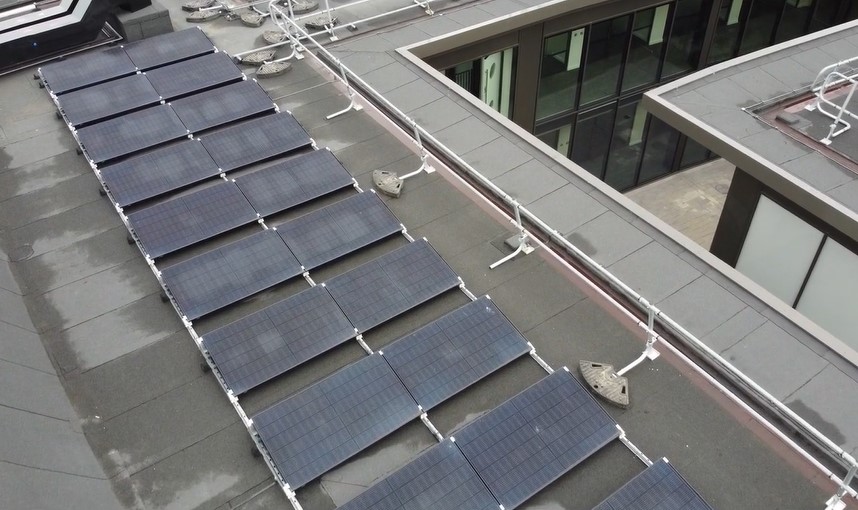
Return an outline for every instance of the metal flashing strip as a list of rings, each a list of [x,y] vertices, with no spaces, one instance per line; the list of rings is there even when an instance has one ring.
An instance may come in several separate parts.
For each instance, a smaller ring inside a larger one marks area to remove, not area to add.
[[[712,510],[712,508],[666,459],[660,459],[633,478],[601,503],[593,510]]]
[[[248,80],[227,85],[175,100],[169,103],[189,132],[196,133],[266,112],[274,112],[276,107],[266,92],[254,80]]]
[[[181,31],[169,33],[136,41],[122,47],[135,66],[141,70],[145,70],[182,60],[214,52],[214,45],[200,28],[190,28]]]
[[[217,53],[209,54],[150,70],[143,73],[155,89],[165,100],[169,100],[227,83],[242,80],[244,76],[240,69],[236,66],[231,57],[222,51]]]
[[[356,336],[355,331],[324,286],[317,285],[204,335],[203,344],[230,389],[237,395],[241,394],[296,367]]]
[[[359,360],[296,394],[285,399],[256,415],[252,419],[256,431],[281,474],[292,488],[299,488],[363,450],[420,415],[420,409],[382,356],[375,354]]]
[[[187,130],[173,110],[167,105],[158,105],[76,130],[78,140],[93,163],[98,164],[167,142],[188,136]]]
[[[288,153],[311,144],[312,140],[304,129],[292,115],[286,112],[250,120],[201,137],[203,145],[222,171],[227,171]]]
[[[162,98],[151,85],[145,76],[141,74],[132,75],[70,92],[57,97],[57,103],[63,115],[71,126],[78,127],[108,118],[136,109],[157,104]]]

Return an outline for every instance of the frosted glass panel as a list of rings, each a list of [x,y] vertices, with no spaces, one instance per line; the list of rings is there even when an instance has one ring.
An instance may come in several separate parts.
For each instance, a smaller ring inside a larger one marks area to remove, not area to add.
[[[737,263],[735,268],[756,282],[789,305],[792,306],[809,269],[814,256],[822,239],[822,233],[773,202],[765,196],[761,196]]]
[[[858,255],[828,238],[796,308],[806,316],[858,351],[858,278]]]

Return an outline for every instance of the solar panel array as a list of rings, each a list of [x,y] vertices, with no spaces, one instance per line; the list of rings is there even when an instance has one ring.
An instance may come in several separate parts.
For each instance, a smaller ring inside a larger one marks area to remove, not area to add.
[[[243,79],[244,75],[235,64],[230,56],[223,52],[219,52],[146,71],[144,75],[155,89],[165,100],[169,100],[205,89]]]
[[[284,479],[294,488],[301,487],[420,415],[419,408],[382,356],[375,354],[358,361],[258,414],[253,417],[254,427]]]
[[[660,459],[635,477],[597,506],[594,510],[712,510],[711,506],[694,490],[682,476],[666,459]]]
[[[215,49],[211,41],[202,30],[191,28],[185,30],[164,34],[157,37],[152,37],[139,40],[126,45],[122,46],[127,55],[138,69],[145,70],[201,55],[212,53]]]
[[[220,87],[172,101],[170,105],[188,130],[193,133],[197,133],[218,126],[266,112],[273,112],[275,107],[268,95],[255,81],[247,80]]]
[[[374,192],[357,194],[277,226],[278,232],[305,268],[312,269],[317,267],[402,230],[400,222]]]
[[[302,126],[290,115],[281,113],[247,121],[211,134],[201,137],[202,143],[212,157],[223,171],[230,171],[244,166],[288,153],[311,144],[311,139]]]
[[[159,105],[85,127],[77,130],[78,139],[92,161],[96,164],[131,154],[138,151],[187,136],[189,132],[169,105]]]
[[[59,102],[65,117],[71,125],[77,127],[97,121],[139,108],[156,104],[160,101],[161,97],[143,74],[132,75],[74,91],[61,96]]]

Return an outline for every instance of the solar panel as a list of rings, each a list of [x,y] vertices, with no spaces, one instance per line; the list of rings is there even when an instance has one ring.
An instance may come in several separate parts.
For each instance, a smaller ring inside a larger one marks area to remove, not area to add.
[[[217,52],[188,60],[146,71],[145,75],[158,93],[167,100],[229,82],[241,80],[243,75],[230,56],[223,52]]]
[[[513,360],[529,351],[528,343],[490,299],[484,297],[465,305],[437,320],[387,346],[383,351],[390,364],[417,402],[426,410],[430,409]]]
[[[241,394],[337,346],[356,335],[354,330],[324,286],[319,285],[306,290],[209,333],[203,337],[204,344],[230,389],[236,394]]]
[[[247,80],[217,88],[172,101],[170,104],[188,130],[195,133],[217,126],[269,111],[274,111],[275,106],[267,94],[255,81]]]
[[[217,249],[210,251],[163,269],[162,278],[184,315],[192,320],[224,307],[302,273],[300,265],[276,233],[269,229]]]
[[[80,126],[142,107],[158,103],[161,99],[159,95],[144,76],[140,74],[133,75],[77,90],[58,96],[59,104],[67,120],[74,126]]]
[[[106,166],[100,170],[102,178],[120,207],[124,207],[200,181],[219,174],[218,167],[198,140],[185,140],[178,143],[141,154],[112,165]]]
[[[694,490],[674,467],[665,459],[660,459],[631,480],[595,508],[594,510],[712,510],[711,506]]]
[[[40,72],[48,89],[56,94],[60,94],[115,78],[132,74],[137,70],[134,64],[122,48],[110,48],[103,51],[77,56],[41,67]]]
[[[418,407],[382,356],[375,354],[354,363],[253,417],[254,427],[284,479],[294,488],[298,488],[323,474],[418,416]]]
[[[497,510],[499,505],[454,443],[450,439],[446,439],[411,462],[407,464],[338,509],[342,510]]]
[[[302,126],[288,113],[275,114],[247,121],[200,138],[209,153],[223,171],[227,171],[270,158],[310,145],[311,139]]]
[[[128,215],[129,222],[146,251],[151,257],[156,258],[217,235],[257,219],[256,213],[234,182],[224,182],[150,206]]]
[[[464,428],[455,435],[456,443],[499,502],[507,509],[515,508],[618,436],[616,424],[568,370],[558,370]]]
[[[260,215],[265,216],[282,211],[353,184],[352,177],[329,150],[317,150],[271,166],[236,178],[236,183]]]
[[[173,111],[168,105],[159,105],[78,129],[77,133],[79,141],[91,159],[96,163],[100,163],[188,135],[187,130]]]
[[[418,240],[331,279],[327,284],[328,289],[351,322],[360,332],[364,332],[458,285],[460,280],[456,274],[425,240]]]
[[[375,193],[367,192],[357,194],[277,226],[278,232],[305,268],[312,269],[400,231],[402,227],[398,220]]]
[[[123,48],[131,60],[139,69],[144,70],[152,68],[193,57],[213,52],[214,46],[207,36],[197,27],[165,34],[136,41],[123,46]]]

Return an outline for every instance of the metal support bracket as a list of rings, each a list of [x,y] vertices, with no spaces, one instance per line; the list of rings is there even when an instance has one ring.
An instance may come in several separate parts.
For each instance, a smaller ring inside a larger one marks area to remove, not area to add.
[[[529,235],[521,222],[520,209],[520,205],[517,201],[513,203],[515,218],[513,222],[519,231],[517,242],[518,244],[516,248],[513,252],[490,265],[489,268],[493,270],[504,263],[511,260],[522,253],[526,255],[533,252],[535,248],[529,243]]]
[[[394,172],[378,170],[374,170],[372,175],[375,186],[381,193],[394,198],[398,198],[401,194],[403,183],[405,180],[418,175],[424,172],[430,174],[435,172],[435,168],[428,163],[429,154],[423,145],[419,130],[416,124],[412,119],[408,119],[414,132],[414,138],[415,144],[420,148],[420,159],[421,163],[419,168],[411,172],[401,176]]]

